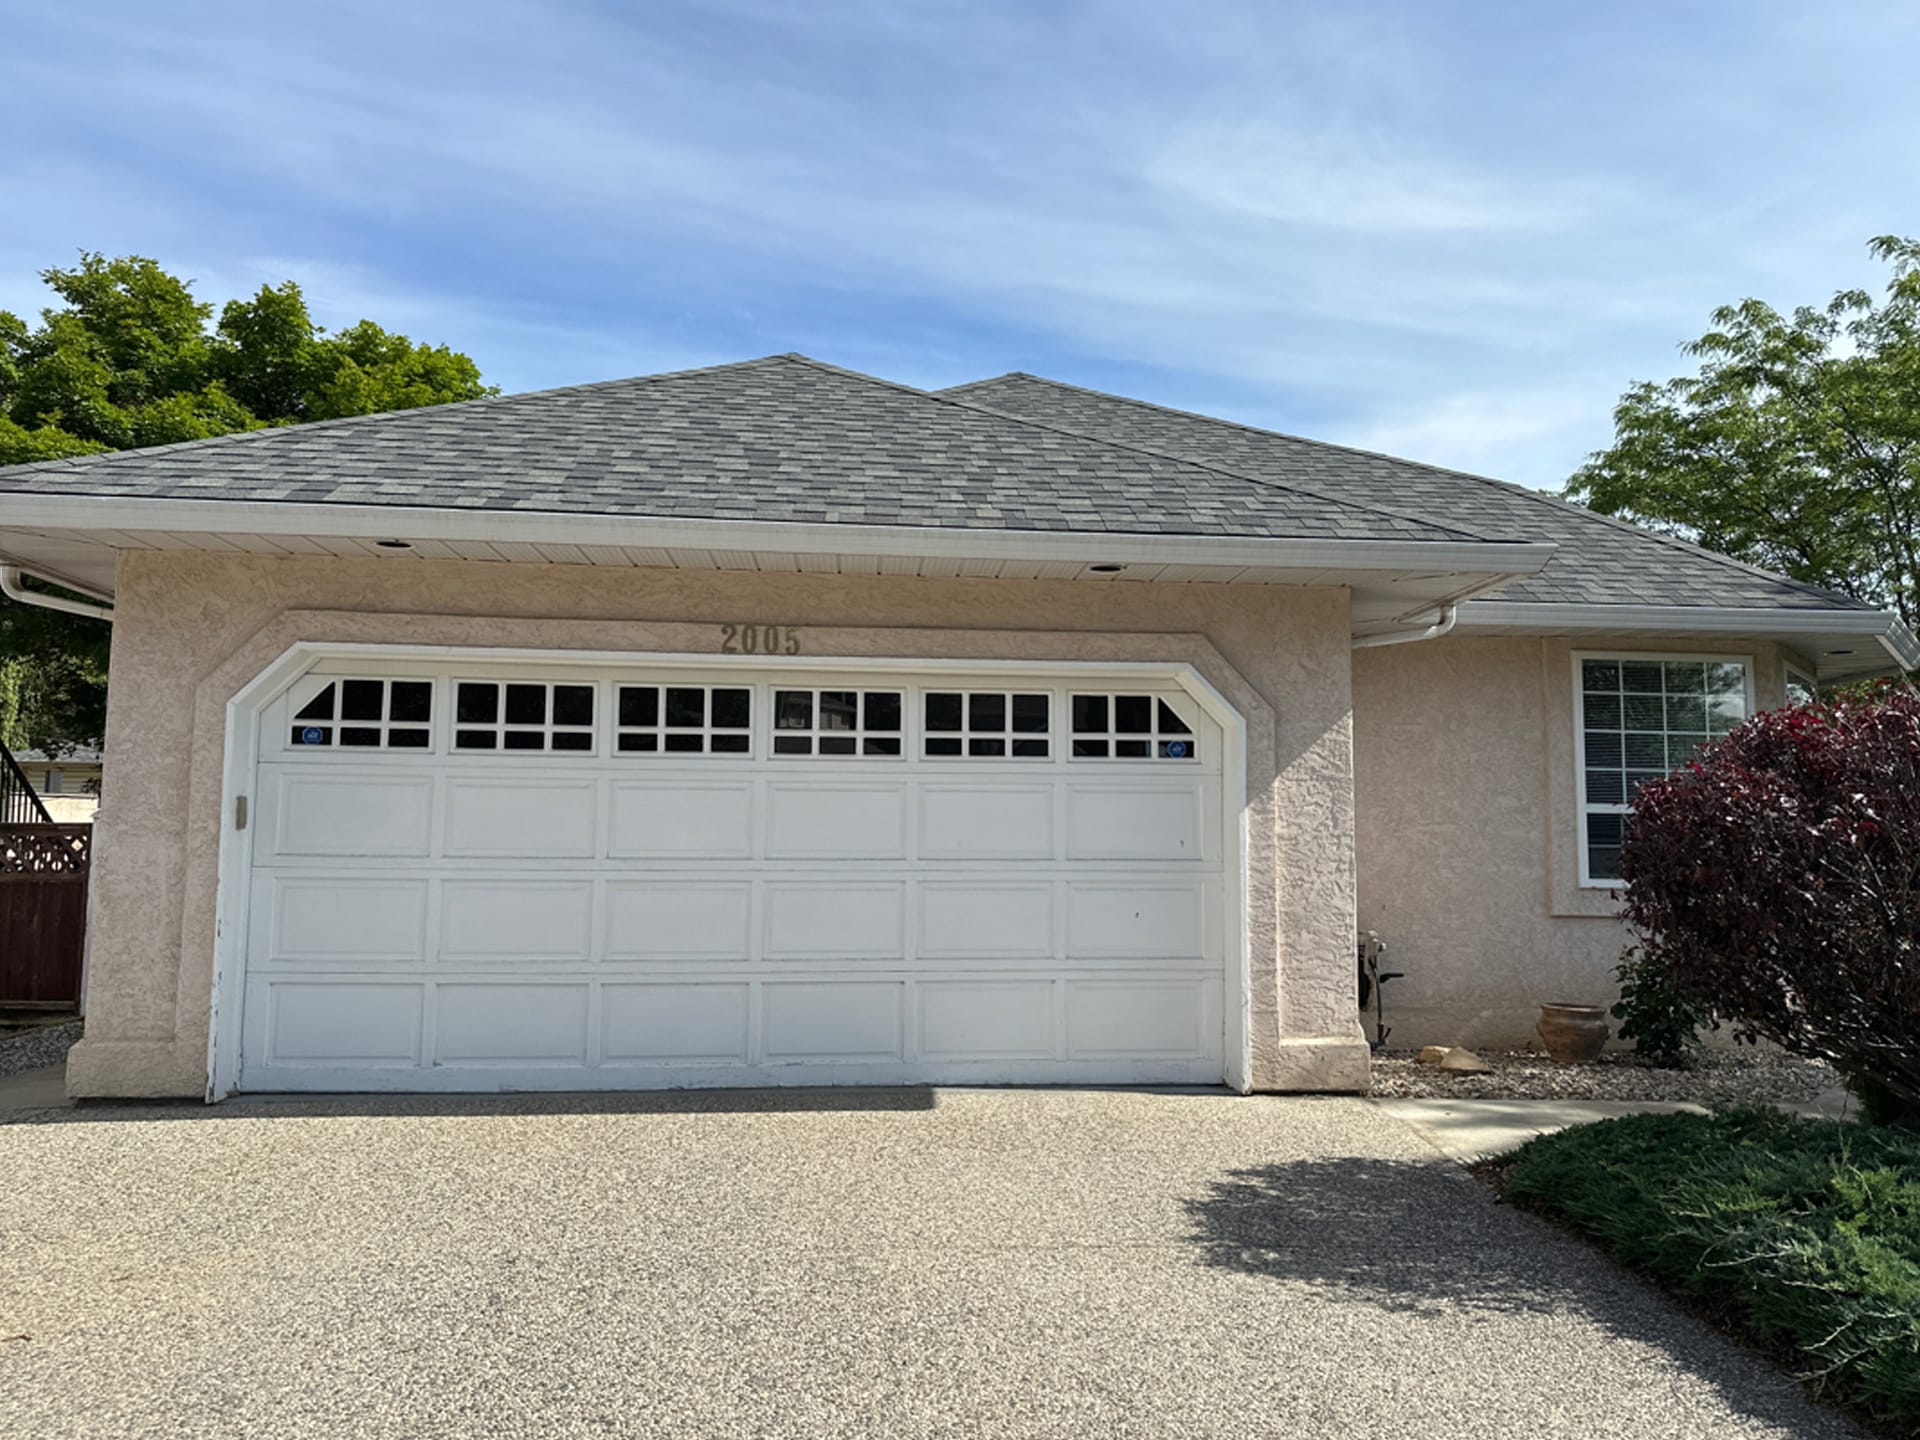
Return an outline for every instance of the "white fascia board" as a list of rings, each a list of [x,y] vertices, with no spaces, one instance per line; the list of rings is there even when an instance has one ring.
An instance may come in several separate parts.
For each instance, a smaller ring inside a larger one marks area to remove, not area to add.
[[[1475,600],[1461,606],[1456,630],[1515,629],[1554,633],[1569,631],[1674,633],[1679,634],[1735,633],[1816,637],[1829,636],[1867,637],[1882,643],[1891,659],[1908,669],[1920,667],[1920,641],[1895,612],[1791,607],[1723,607],[1555,604]]]
[[[1539,572],[1557,548],[1550,543],[1231,538],[1178,535],[1016,531],[564,514],[556,512],[70,495],[11,495],[4,499],[4,521],[15,527],[456,541],[512,541],[834,555],[905,555],[950,558],[1210,565],[1225,568],[1272,567],[1308,570],[1493,572],[1510,579]]]

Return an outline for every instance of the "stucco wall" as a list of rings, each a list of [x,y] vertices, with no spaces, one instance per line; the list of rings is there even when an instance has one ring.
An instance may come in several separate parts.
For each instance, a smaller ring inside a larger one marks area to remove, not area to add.
[[[69,1087],[77,1096],[199,1094],[205,1085],[222,799],[224,707],[233,694],[296,640],[714,653],[722,622],[801,626],[808,654],[1050,660],[1188,660],[1247,716],[1251,1077],[1257,1089],[1357,1089],[1366,1083],[1366,1054],[1351,1008],[1355,908],[1352,719],[1346,591],[687,572],[394,559],[343,560],[133,552],[120,562],[107,746],[141,759],[106,776],[94,877],[88,985],[88,1035],[70,1058]]]
[[[1489,637],[1451,636],[1440,641],[1356,651],[1353,657],[1359,921],[1388,944],[1389,968],[1406,972],[1385,990],[1392,1045],[1530,1046],[1541,1002],[1609,1003],[1617,996],[1611,973],[1628,939],[1610,890],[1579,885],[1573,662],[1575,650],[1750,656],[1758,706],[1778,705],[1782,695],[1782,652],[1768,640],[1719,636],[1694,639]]]

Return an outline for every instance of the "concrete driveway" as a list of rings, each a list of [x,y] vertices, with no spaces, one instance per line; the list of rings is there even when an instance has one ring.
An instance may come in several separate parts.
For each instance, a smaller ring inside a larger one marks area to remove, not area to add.
[[[1402,1124],[1363,1101],[1136,1092],[896,1091],[546,1099],[253,1101],[206,1107],[91,1108],[20,1116],[0,1129],[0,1417],[19,1437],[1070,1436],[1856,1436],[1778,1377],[1544,1226],[1503,1207]]]

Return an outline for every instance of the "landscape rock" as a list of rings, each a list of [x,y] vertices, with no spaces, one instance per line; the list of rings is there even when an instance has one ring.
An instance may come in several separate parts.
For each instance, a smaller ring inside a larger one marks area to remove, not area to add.
[[[1539,1050],[1484,1051],[1479,1057],[1491,1068],[1485,1071],[1445,1071],[1439,1065],[1419,1063],[1413,1050],[1383,1051],[1374,1056],[1371,1093],[1380,1097],[1570,1100],[1679,1101],[1713,1105],[1742,1103],[1809,1104],[1841,1083],[1836,1073],[1823,1064],[1768,1049],[1739,1049],[1711,1048],[1700,1051],[1689,1069],[1671,1069],[1645,1065],[1628,1049],[1608,1051],[1590,1065],[1558,1065]]]
[[[83,1025],[78,1019],[56,1024],[30,1026],[13,1033],[0,1034],[0,1077],[55,1065],[63,1060],[67,1051],[81,1036]]]
[[[1422,1048],[1415,1057],[1417,1063],[1428,1065],[1438,1065],[1443,1062],[1452,1047],[1433,1045]]]
[[[1453,1072],[1472,1073],[1489,1073],[1494,1068],[1477,1054],[1463,1047],[1454,1047],[1449,1049],[1438,1063],[1440,1069]]]

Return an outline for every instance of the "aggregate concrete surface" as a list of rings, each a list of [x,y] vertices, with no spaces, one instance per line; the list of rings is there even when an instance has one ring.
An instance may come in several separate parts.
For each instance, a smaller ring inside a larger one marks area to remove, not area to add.
[[[1856,1437],[1861,1433],[1592,1253],[1493,1197],[1425,1141],[1365,1101],[1190,1092],[893,1090],[580,1097],[336,1098],[48,1110],[0,1124],[0,1427],[9,1437],[677,1437],[1306,1436]]]

